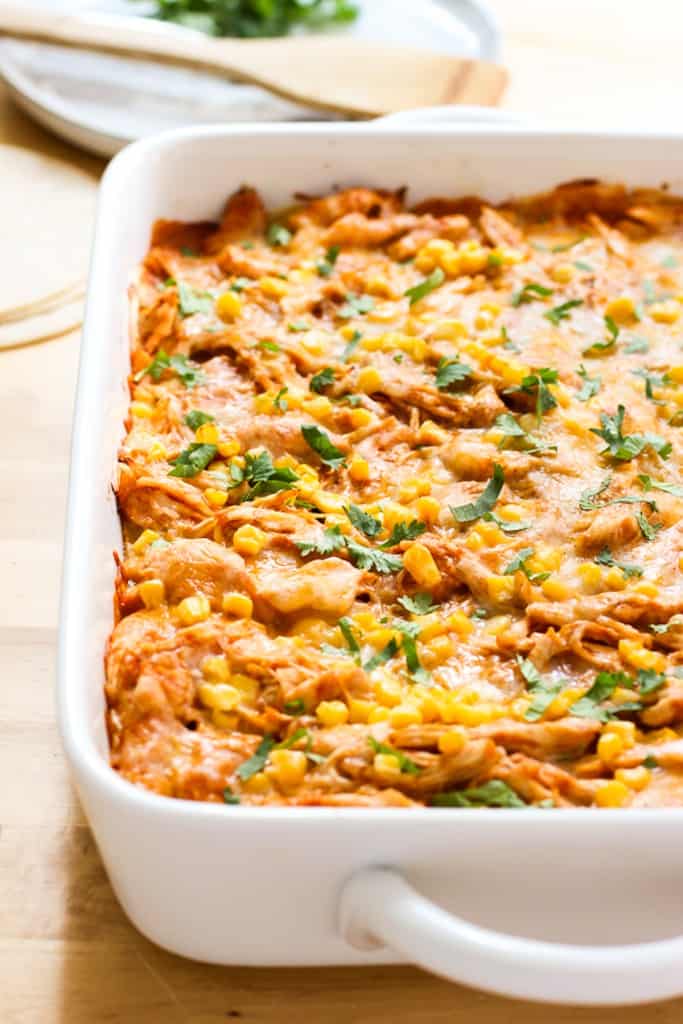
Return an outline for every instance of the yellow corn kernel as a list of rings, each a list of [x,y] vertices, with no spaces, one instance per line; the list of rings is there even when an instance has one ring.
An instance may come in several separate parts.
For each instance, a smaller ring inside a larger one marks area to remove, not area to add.
[[[495,523],[490,522],[480,521],[474,529],[480,534],[486,546],[495,546],[505,541],[505,535]]]
[[[397,635],[395,631],[388,627],[381,626],[366,633],[363,640],[378,650],[382,649],[393,640],[395,640]]]
[[[636,739],[636,727],[633,722],[616,720],[607,723],[603,730],[603,734],[612,734],[617,736],[621,739],[623,749],[630,749],[635,745]],[[634,694],[631,691],[631,700]]]
[[[467,274],[475,274],[485,269],[488,264],[489,249],[479,245],[478,243],[472,240],[461,244],[458,251],[461,272]]]
[[[610,317],[616,322],[620,324],[630,323],[636,319],[636,306],[633,299],[627,295],[623,295],[614,298],[609,301],[605,309],[605,315]]]
[[[198,691],[198,695],[202,704],[207,707],[223,711],[231,711],[240,703],[240,692],[234,687],[225,683],[207,683],[199,684]]]
[[[441,574],[428,548],[419,542],[411,544],[403,556],[404,567],[419,585],[429,588],[436,587],[441,580]]]
[[[498,615],[489,619],[486,623],[484,627],[486,633],[492,636],[497,636],[509,628],[511,619],[509,615]]]
[[[501,603],[509,601],[513,598],[515,591],[515,583],[514,576],[492,575],[487,578],[486,583],[488,593],[492,602]]]
[[[160,607],[164,600],[165,594],[165,589],[163,581],[159,579],[150,579],[140,583],[138,587],[138,592],[146,609],[154,609]]]
[[[216,488],[208,488],[204,490],[204,495],[209,504],[214,507],[221,507],[226,504],[228,497],[227,492]]]
[[[185,598],[178,604],[177,611],[180,619],[183,625],[189,626],[205,620],[209,617],[211,610],[210,603],[207,597],[203,595],[198,595]]]
[[[370,712],[367,719],[368,724],[374,724],[379,722],[388,720],[389,714],[389,708],[380,706],[374,706]]]
[[[239,454],[241,447],[240,442],[235,439],[227,439],[223,440],[219,440],[217,444],[219,454],[226,459]]]
[[[242,309],[242,302],[238,294],[235,291],[229,290],[223,293],[216,299],[215,308],[218,315],[223,321],[228,322],[233,320],[241,315]]]
[[[347,324],[339,329],[339,333],[344,340],[349,341],[353,338],[356,332],[356,328],[351,324]]]
[[[365,366],[359,371],[356,382],[356,386],[357,390],[367,394],[380,390],[382,386],[382,379],[380,373],[375,367],[369,366]]]
[[[159,533],[150,529],[145,529],[132,545],[132,550],[137,554],[142,554],[150,544],[160,539]]]
[[[453,649],[451,639],[445,635],[433,637],[428,644],[428,649],[432,665],[441,664],[453,655]]]
[[[440,517],[441,507],[437,499],[430,496],[424,496],[417,499],[415,506],[416,515],[419,520],[429,525],[433,525],[437,523]]]
[[[324,701],[319,704],[316,709],[316,716],[321,725],[328,727],[332,727],[342,725],[347,723],[349,719],[349,710],[346,704],[339,700],[334,700],[330,701]]]
[[[595,798],[595,802],[599,807],[608,808],[614,808],[621,807],[629,797],[631,792],[628,786],[621,781],[615,779],[603,783],[596,791]]]
[[[377,701],[382,705],[388,708],[394,707],[400,704],[402,700],[403,692],[402,688],[399,682],[393,679],[386,674],[383,674],[374,682],[373,689]]]
[[[657,322],[670,324],[674,323],[678,320],[680,313],[680,309],[677,302],[670,300],[650,305],[648,311],[650,316]]]
[[[279,298],[288,294],[289,290],[288,284],[283,280],[270,276],[265,276],[259,279],[258,283],[263,293],[271,297]]]
[[[533,573],[547,571],[555,571],[560,568],[563,558],[563,552],[561,548],[544,545],[539,547],[533,555],[526,561],[529,568]]]
[[[217,445],[219,438],[218,428],[215,423],[204,423],[199,426],[195,432],[195,440],[199,443]]]
[[[419,638],[422,642],[426,642],[437,636],[444,634],[448,630],[447,622],[439,617],[438,613],[434,612],[433,613],[417,616],[413,620],[419,628]]]
[[[201,670],[206,680],[210,683],[228,683],[230,680],[230,669],[229,664],[225,656],[221,655],[217,656],[208,656],[204,658],[201,664]]]
[[[442,713],[443,720],[448,723],[455,723],[470,727],[486,724],[501,716],[492,704],[484,702],[477,705],[468,704],[461,700],[451,698],[444,702]]]
[[[267,535],[259,529],[249,524],[245,524],[237,529],[233,537],[233,547],[239,553],[244,555],[255,556],[264,548],[267,543],[268,539]]]
[[[494,322],[494,318],[489,312],[481,311],[474,317],[474,325],[477,330],[484,331],[489,330],[492,326]]]
[[[464,323],[458,320],[443,320],[436,324],[431,333],[431,337],[436,340],[449,340],[454,341],[465,337],[467,333]]]
[[[650,771],[643,765],[628,769],[617,769],[614,774],[614,779],[637,791],[643,790],[649,784],[651,777]]]
[[[683,365],[675,365],[668,368],[667,371],[668,375],[674,383],[680,384],[683,383]]]
[[[465,545],[472,551],[481,551],[485,545],[485,543],[480,533],[475,529],[470,532],[465,541]]]
[[[395,728],[402,728],[411,725],[422,724],[422,715],[418,707],[407,703],[403,703],[396,706],[390,710],[388,719],[391,725]]]
[[[467,741],[467,734],[462,728],[454,727],[441,734],[438,739],[438,748],[441,753],[447,755],[456,755],[462,750]]]
[[[604,580],[605,584],[609,590],[623,590],[627,585],[627,581],[622,571],[616,567],[610,567],[604,573]]]
[[[129,408],[131,415],[137,418],[143,418],[150,419],[154,414],[154,407],[144,402],[134,401],[130,404]]]
[[[154,441],[147,450],[148,458],[155,461],[159,461],[167,459],[168,455],[168,451],[165,445],[158,441]]]
[[[369,410],[362,408],[355,408],[350,411],[349,416],[350,423],[354,429],[360,429],[366,427],[374,421],[374,414]]]
[[[268,774],[280,785],[286,787],[295,787],[302,783],[306,774],[307,762],[306,754],[302,751],[297,751],[286,749],[277,749],[270,752]]]
[[[510,247],[502,247],[502,249],[493,250],[502,257],[504,265],[512,265],[520,263],[524,260],[524,253],[517,249]]]
[[[386,780],[395,780],[401,775],[401,768],[399,759],[396,755],[383,753],[379,753],[374,756],[373,765],[374,769],[379,776]]]
[[[569,687],[556,695],[546,710],[543,717],[547,719],[554,720],[562,717],[568,713],[572,705],[584,694],[585,690],[575,687]]]
[[[374,706],[371,701],[354,698],[350,698],[348,706],[349,718],[350,723],[367,723]]]
[[[564,601],[575,595],[575,590],[561,579],[556,577],[551,577],[541,583],[541,588],[545,596],[554,601]]]
[[[621,638],[618,645],[618,652],[623,661],[638,669],[653,669],[659,672],[665,671],[667,664],[666,656],[661,653],[645,649],[639,641],[626,638]]]
[[[617,756],[623,752],[623,744],[621,738],[617,735],[613,733],[603,733],[598,741],[597,748],[598,755],[604,763],[609,764],[614,761]]]
[[[432,487],[431,483],[427,480],[418,478],[408,478],[402,482],[399,492],[399,499],[403,502],[409,502],[414,500],[419,497],[425,496],[430,494]]]
[[[461,636],[467,636],[474,630],[474,625],[467,615],[460,611],[455,611],[449,615],[446,621],[448,628]]]
[[[450,240],[436,238],[429,241],[416,253],[414,264],[416,269],[424,273],[429,273],[442,263],[444,256],[451,255],[454,251],[454,245]]]
[[[382,507],[384,527],[390,532],[396,524],[402,522],[410,522],[413,518],[412,510],[401,504],[391,501],[386,501]]]
[[[447,431],[432,421],[426,420],[419,427],[417,433],[417,443],[421,445],[440,445],[444,443],[449,439],[449,435]]]
[[[224,613],[232,615],[239,618],[251,618],[253,611],[253,601],[249,596],[238,592],[225,592],[222,598],[222,609]]]
[[[327,397],[320,395],[302,401],[301,406],[304,411],[315,418],[322,419],[329,415],[333,405]]]
[[[361,631],[367,631],[376,628],[378,625],[378,621],[372,612],[366,611],[361,611],[353,614],[353,621]]]
[[[435,695],[434,688],[421,687],[419,684],[412,687],[410,695],[411,700],[420,710],[423,722],[428,723],[440,720],[441,712],[440,703]]]
[[[356,483],[362,483],[367,482],[370,478],[370,467],[368,461],[360,456],[353,457],[349,465],[349,475],[352,481]]]
[[[532,702],[530,698],[526,697],[518,697],[511,701],[508,707],[510,715],[516,720],[521,721],[525,720],[525,716]]]
[[[240,673],[235,673],[230,676],[230,684],[239,691],[241,701],[254,702],[260,691],[260,685],[257,679]]]
[[[657,744],[679,739],[680,738],[674,730],[667,727],[666,727],[650,732],[647,737],[648,743],[653,744],[651,743]]]
[[[659,595],[660,589],[653,581],[643,580],[636,583],[632,588],[634,592],[642,594],[649,597],[656,597]]]
[[[577,571],[581,577],[584,589],[588,593],[596,593],[602,586],[603,579],[601,567],[593,563],[583,563],[578,566]]]
[[[502,506],[497,510],[498,516],[506,522],[518,522],[524,519],[525,511],[521,506],[509,503]]]
[[[551,268],[550,273],[551,278],[558,283],[565,284],[572,280],[575,274],[575,267],[569,263],[560,263]]]
[[[256,773],[247,780],[242,783],[242,787],[247,793],[255,795],[263,795],[269,792],[271,788],[270,780],[264,771]]]
[[[219,728],[231,730],[236,730],[239,719],[239,716],[233,712],[224,711],[219,709],[213,709],[211,717],[213,724]]]

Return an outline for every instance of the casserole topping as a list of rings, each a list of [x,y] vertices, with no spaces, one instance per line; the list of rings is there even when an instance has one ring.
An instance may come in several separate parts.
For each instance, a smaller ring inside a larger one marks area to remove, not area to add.
[[[671,805],[683,803],[683,482],[680,478],[683,417],[683,204],[663,194],[578,182],[542,196],[493,208],[476,199],[435,200],[408,210],[403,194],[356,189],[309,201],[270,220],[257,193],[246,187],[231,197],[219,225],[159,222],[135,285],[131,398],[116,485],[125,538],[116,591],[117,622],[106,652],[106,685],[113,766],[128,780],[169,796],[238,804],[474,807]]]

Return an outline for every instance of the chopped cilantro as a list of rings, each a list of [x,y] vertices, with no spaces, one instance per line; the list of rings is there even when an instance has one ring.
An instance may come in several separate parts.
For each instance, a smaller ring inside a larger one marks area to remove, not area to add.
[[[569,300],[545,312],[543,316],[557,327],[563,319],[569,319],[571,310],[583,304],[583,300],[578,299]]]
[[[612,475],[608,474],[596,487],[584,490],[580,495],[579,504],[579,508],[584,511],[591,511],[604,506],[603,505],[595,503],[594,499],[606,491],[609,487],[612,481]]]
[[[644,383],[645,396],[655,404],[663,404],[660,400],[656,399],[653,392],[653,388],[662,388],[667,386],[671,383],[671,379],[667,373],[655,373],[642,368],[631,371],[632,375],[643,379]]]
[[[548,297],[553,294],[553,289],[534,283],[528,283],[514,292],[511,298],[511,303],[513,307],[517,307],[524,303],[530,302],[536,299]]]
[[[591,432],[602,438],[606,442],[607,446],[600,454],[607,454],[619,461],[629,461],[642,453],[647,447],[651,447],[662,458],[667,458],[673,448],[670,444],[656,434],[634,435],[623,435],[622,431],[625,409],[624,405],[619,405],[616,414],[612,416],[603,412],[600,417],[601,428],[591,428]]]
[[[679,497],[683,497],[683,486],[671,483],[655,481],[649,475],[642,474],[637,477],[645,492],[655,489]]]
[[[316,269],[319,275],[326,278],[332,274],[337,259],[341,248],[337,245],[333,245],[327,249],[324,259],[316,262]]]
[[[659,763],[656,757],[650,754],[647,754],[643,761],[643,766],[651,770],[658,767]]]
[[[388,574],[399,571],[404,566],[400,556],[394,555],[358,544],[350,538],[346,538],[346,547],[352,562],[359,568],[365,571],[370,571],[380,574]]]
[[[618,562],[613,557],[609,547],[605,547],[595,556],[594,561],[598,564],[610,567],[615,567],[621,570],[625,578],[641,577],[644,570],[640,566],[633,564]]]
[[[363,335],[357,330],[355,330],[350,340],[342,352],[340,357],[342,362],[347,362],[357,347]]]
[[[288,331],[291,333],[300,333],[305,332],[311,329],[312,325],[304,321],[296,321],[288,323]]]
[[[338,314],[341,318],[348,319],[357,316],[366,314],[374,309],[374,299],[369,295],[358,295],[350,292],[345,295],[346,302],[340,309]]]
[[[639,336],[634,336],[624,347],[623,351],[627,354],[638,354],[647,353],[649,350],[649,343],[646,338]]]
[[[507,521],[502,519],[493,512],[486,512],[482,518],[486,521],[494,522],[504,533],[515,533],[523,531],[531,527],[532,521]]]
[[[254,284],[255,282],[250,278],[242,276],[238,276],[230,283],[230,290],[234,291],[239,293]]]
[[[343,509],[353,526],[366,536],[371,539],[377,536],[382,531],[382,525],[380,520],[365,512],[357,506],[352,504]]]
[[[339,619],[338,624],[340,630],[349,650],[353,655],[358,656],[360,655],[360,646],[355,636],[350,620],[345,617]]]
[[[215,301],[213,296],[208,291],[198,292],[184,282],[178,282],[178,289],[179,311],[184,318],[199,313],[209,313],[213,310]]]
[[[576,260],[573,265],[578,269],[587,272],[592,272],[594,269],[592,265],[584,261]]]
[[[436,267],[429,276],[419,283],[404,292],[404,296],[408,297],[410,306],[414,305],[441,285],[445,279],[445,274],[441,267]]]
[[[277,410],[282,413],[286,412],[288,408],[288,403],[286,397],[288,390],[287,386],[281,388],[273,398],[273,407]]]
[[[345,454],[335,446],[325,431],[315,425],[301,425],[301,432],[306,442],[319,457],[323,463],[333,469],[337,469],[345,464]]]
[[[377,754],[385,754],[393,756],[397,758],[402,773],[411,774],[417,774],[421,769],[413,760],[408,757],[401,751],[386,744],[377,741],[373,737],[369,736],[368,741],[373,750]]]
[[[529,559],[533,556],[535,550],[531,547],[527,547],[520,550],[503,570],[503,575],[511,575],[521,570],[527,578],[532,582],[542,582],[550,576],[549,572],[534,573],[529,570],[526,564]]]
[[[260,742],[254,754],[239,766],[236,773],[242,781],[246,781],[259,772],[264,768],[267,762],[269,754],[275,745],[274,737],[266,734]]]
[[[288,245],[292,237],[291,233],[286,227],[276,222],[272,222],[268,227],[266,234],[266,239],[269,245],[273,247],[283,247]]]
[[[544,413],[549,411],[557,406],[557,401],[547,385],[558,382],[558,371],[546,367],[524,377],[521,382],[520,386],[508,389],[510,393],[519,392],[536,395],[536,414],[539,424]]]
[[[450,507],[451,514],[457,523],[467,523],[475,521],[493,509],[504,485],[504,473],[502,467],[495,462],[492,476],[485,488],[475,501],[461,506]]]
[[[374,655],[362,666],[366,672],[370,672],[391,660],[397,653],[399,648],[395,638],[392,637],[385,647]]]
[[[197,430],[201,425],[212,422],[215,422],[215,417],[211,414],[196,409],[192,409],[184,416],[184,423],[193,430]]]
[[[647,520],[642,512],[636,514],[636,519],[642,535],[646,541],[652,541],[664,525],[660,523],[651,523]]]
[[[278,353],[282,350],[279,345],[271,340],[267,339],[262,339],[256,344],[259,348],[265,351],[274,353]]]
[[[242,478],[250,484],[250,489],[245,496],[245,500],[250,500],[254,498],[279,492],[279,491],[291,489],[292,485],[297,483],[299,479],[296,473],[288,467],[274,467],[269,453],[265,451],[255,456],[249,453],[245,457],[245,465]]]
[[[341,531],[339,526],[334,526],[324,530],[323,534],[319,540],[312,542],[302,541],[296,542],[296,546],[304,557],[314,553],[323,556],[329,555],[343,548],[345,544],[345,539]]]
[[[458,360],[449,360],[444,357],[439,360],[436,371],[435,381],[437,389],[442,390],[449,390],[453,384],[460,383],[472,375],[472,368]]]
[[[412,596],[405,595],[399,598],[398,603],[407,611],[416,615],[425,615],[430,613],[435,610],[438,606],[432,602],[432,596],[427,593],[418,593]]]
[[[283,706],[283,710],[290,715],[296,716],[304,713],[305,709],[305,705],[302,698],[298,698],[285,702]]]
[[[169,472],[169,476],[188,478],[194,477],[207,467],[215,457],[218,450],[216,445],[210,444],[193,443],[179,454],[175,459],[171,460],[171,464],[174,468]]]
[[[584,402],[597,395],[601,388],[602,380],[600,376],[590,377],[582,363],[577,369],[577,373],[582,379],[584,383],[576,395],[577,400]]]
[[[168,370],[176,374],[185,386],[189,389],[204,382],[206,378],[203,372],[190,365],[188,358],[183,355],[174,355],[169,357],[164,350],[160,350],[152,362],[145,368],[137,373],[134,377],[136,383],[148,374],[156,382],[160,380],[163,373]]]
[[[333,368],[328,366],[323,369],[312,376],[309,385],[309,390],[320,394],[334,382],[335,377]]]
[[[429,682],[429,674],[420,663],[417,649],[415,636],[406,628],[402,628],[402,643],[403,651],[405,656],[408,673],[415,682],[424,684]],[[406,627],[414,624],[405,623]]]
[[[437,807],[450,807],[473,808],[489,807],[518,808],[527,806],[515,791],[502,780],[494,779],[480,786],[462,790],[456,790],[448,791],[437,794],[431,798],[430,805]]]
[[[426,524],[419,520],[415,519],[411,521],[400,521],[394,524],[389,537],[380,545],[384,548],[390,548],[406,540],[414,540],[426,531]]]
[[[240,797],[233,793],[232,789],[228,785],[223,789],[222,796],[223,800],[225,804],[230,805],[236,805],[240,804]]]

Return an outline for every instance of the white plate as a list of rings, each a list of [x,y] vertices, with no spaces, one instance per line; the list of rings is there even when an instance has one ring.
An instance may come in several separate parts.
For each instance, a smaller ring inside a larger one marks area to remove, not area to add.
[[[16,102],[42,125],[74,143],[103,156],[111,156],[129,142],[163,130],[197,124],[318,119],[322,116],[304,107],[280,99],[256,87],[232,84],[212,75],[140,61],[14,40],[1,40],[0,45],[0,72]],[[499,32],[490,11],[478,0],[361,0],[359,20],[342,30],[355,36],[424,47],[466,56],[499,59]],[[149,9],[149,5],[120,0],[80,0],[67,6],[72,12],[75,7],[130,14]],[[65,9],[65,0],[39,0],[41,6]]]

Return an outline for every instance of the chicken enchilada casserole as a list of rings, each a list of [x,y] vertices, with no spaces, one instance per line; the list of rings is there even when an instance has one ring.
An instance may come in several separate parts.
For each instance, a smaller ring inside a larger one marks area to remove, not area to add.
[[[117,565],[116,621],[105,659],[111,765],[130,781],[165,796],[247,805],[500,807],[655,806],[683,804],[683,443],[683,202],[665,193],[581,182],[496,207],[471,197],[407,205],[405,193],[349,188],[269,217],[257,192],[245,186],[229,199],[219,224],[160,221],[132,289],[131,398],[116,485],[125,543]]]

